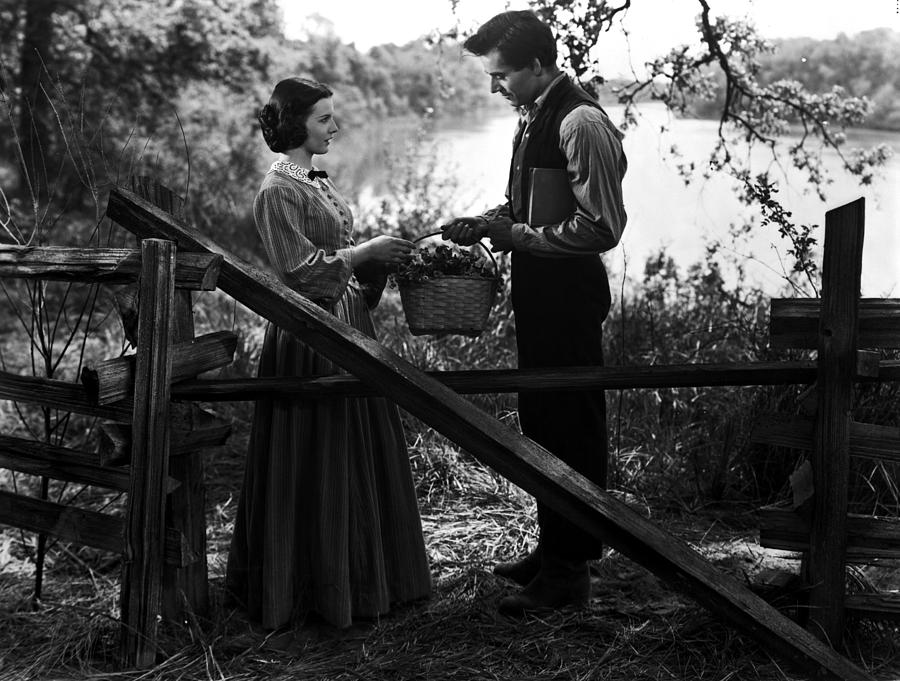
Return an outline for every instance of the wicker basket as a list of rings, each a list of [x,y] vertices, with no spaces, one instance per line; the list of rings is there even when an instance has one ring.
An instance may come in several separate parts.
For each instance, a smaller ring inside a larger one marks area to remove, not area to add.
[[[477,337],[486,327],[489,314],[497,291],[499,275],[496,261],[487,248],[478,243],[489,256],[494,266],[495,277],[448,275],[433,278],[423,282],[402,282],[398,286],[410,333],[415,336],[433,334],[456,334]]]

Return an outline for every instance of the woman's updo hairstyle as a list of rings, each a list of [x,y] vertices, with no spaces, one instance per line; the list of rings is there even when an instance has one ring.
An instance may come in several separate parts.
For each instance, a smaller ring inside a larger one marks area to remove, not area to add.
[[[306,125],[307,119],[312,109],[319,100],[331,97],[333,93],[327,86],[312,80],[294,77],[282,80],[275,86],[269,102],[258,111],[257,116],[265,142],[273,152],[280,153],[300,147],[308,136]]]

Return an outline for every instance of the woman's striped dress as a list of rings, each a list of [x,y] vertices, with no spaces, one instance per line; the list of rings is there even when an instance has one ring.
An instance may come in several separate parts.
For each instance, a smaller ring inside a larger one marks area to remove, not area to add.
[[[337,627],[348,627],[354,617],[372,617],[387,612],[391,603],[422,598],[430,594],[431,582],[405,441],[397,407],[381,398],[359,399],[320,398],[303,400],[259,400],[255,408],[243,485],[227,567],[226,586],[232,598],[245,607],[250,617],[270,630],[299,622],[311,611]],[[351,270],[352,218],[349,208],[329,179],[310,180],[302,167],[278,161],[266,175],[253,206],[256,225],[272,267],[283,282],[332,312],[337,318],[374,337],[374,330],[362,288]],[[290,334],[271,325],[267,329],[259,366],[258,376],[321,376],[339,372],[335,366]]]

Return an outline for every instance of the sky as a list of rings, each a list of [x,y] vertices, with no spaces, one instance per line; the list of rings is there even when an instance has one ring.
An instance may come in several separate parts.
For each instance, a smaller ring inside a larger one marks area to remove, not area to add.
[[[451,9],[451,0],[330,0],[326,2],[307,0],[281,0],[287,36],[301,38],[309,24],[308,17],[318,14],[331,22],[337,35],[344,41],[364,51],[377,44],[392,43],[402,44],[436,30],[446,30],[457,25],[464,34],[470,33],[483,21],[506,9],[527,9],[527,2],[504,0],[458,0],[456,18]],[[753,20],[763,37],[772,38],[806,36],[819,39],[833,38],[840,32],[851,34],[878,27],[888,27],[900,31],[900,0],[857,0],[854,4],[843,0],[708,0],[713,13]],[[632,64],[639,65],[677,45],[696,43],[695,16],[700,12],[697,0],[634,0],[624,23],[631,37],[627,42],[618,29],[601,38],[601,49],[597,52],[607,78],[626,73]]]

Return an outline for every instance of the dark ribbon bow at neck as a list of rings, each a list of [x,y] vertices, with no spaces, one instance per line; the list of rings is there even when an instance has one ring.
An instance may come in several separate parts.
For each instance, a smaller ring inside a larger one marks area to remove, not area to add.
[[[307,175],[310,180],[318,178],[322,178],[324,179],[328,177],[328,173],[323,170],[310,170]]]

